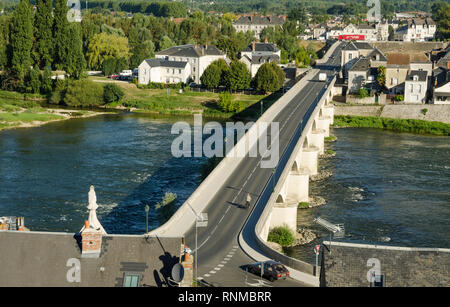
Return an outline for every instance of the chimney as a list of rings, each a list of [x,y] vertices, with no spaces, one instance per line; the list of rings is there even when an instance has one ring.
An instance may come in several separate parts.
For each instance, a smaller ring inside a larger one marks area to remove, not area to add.
[[[447,69],[450,69],[450,61],[447,61]]]
[[[253,41],[252,46],[252,51],[255,51],[255,43],[256,45],[255,41]]]
[[[85,221],[84,229],[81,233],[82,249],[82,258],[97,258],[100,256],[102,240],[102,233],[100,230],[96,230],[90,227],[89,221]]]

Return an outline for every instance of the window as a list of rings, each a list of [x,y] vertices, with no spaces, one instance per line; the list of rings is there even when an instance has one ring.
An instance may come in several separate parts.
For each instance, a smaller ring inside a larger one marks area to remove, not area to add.
[[[170,69],[167,69],[167,73],[171,72],[170,71]]]
[[[350,52],[349,56],[349,60],[353,59],[352,58],[352,54]]]
[[[139,285],[140,278],[140,274],[126,273],[124,274],[123,285],[125,287],[138,287]]]
[[[413,93],[414,85],[412,84],[410,84],[410,92]]]
[[[392,86],[393,85],[397,85],[398,83],[398,79],[396,78],[392,78],[391,81]]]
[[[179,68],[178,73],[181,74],[181,69],[180,70]]]
[[[421,93],[422,91],[422,85],[419,84],[418,87],[418,92]]]

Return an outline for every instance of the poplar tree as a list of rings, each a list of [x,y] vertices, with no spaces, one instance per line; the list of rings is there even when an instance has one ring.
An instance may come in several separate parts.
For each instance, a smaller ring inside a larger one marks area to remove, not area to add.
[[[20,0],[20,1],[13,15],[11,27],[11,35],[10,39],[11,47],[11,70],[14,75],[23,82],[26,74],[29,70],[32,62],[31,56],[31,52],[33,44],[33,36],[32,13],[31,5],[29,4],[28,0]]]
[[[42,69],[52,64],[53,54],[52,29],[53,25],[52,6],[52,0],[36,0],[36,10],[34,22],[34,35],[35,39],[34,52],[33,54],[35,63]]]
[[[79,23],[70,23],[68,30],[69,36],[68,43],[68,50],[66,59],[63,65],[63,69],[73,78],[78,79],[81,77],[82,73],[86,67],[86,61],[83,54],[81,27]]]
[[[53,64],[56,69],[64,69],[64,65],[67,58],[68,53],[69,27],[69,23],[67,19],[68,6],[66,0],[55,0],[54,17],[53,29],[54,45],[53,44],[54,51]]]

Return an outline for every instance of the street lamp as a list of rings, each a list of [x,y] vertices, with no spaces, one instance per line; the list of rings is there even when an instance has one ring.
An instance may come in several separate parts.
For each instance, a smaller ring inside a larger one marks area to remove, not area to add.
[[[145,207],[146,217],[146,233],[148,233],[148,217],[149,207],[147,203]]]

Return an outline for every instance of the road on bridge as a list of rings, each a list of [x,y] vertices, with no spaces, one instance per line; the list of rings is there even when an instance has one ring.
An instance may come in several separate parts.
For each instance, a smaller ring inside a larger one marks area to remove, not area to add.
[[[204,211],[208,213],[208,226],[204,228],[198,228],[198,253],[195,249],[195,225],[185,234],[186,244],[195,252],[194,256],[198,257],[198,277],[210,284],[223,287],[228,286],[235,287],[280,286],[285,287],[306,285],[292,278],[276,281],[272,283],[255,275],[246,272],[240,267],[255,261],[242,250],[237,242],[239,234],[251,212],[256,201],[260,196],[272,173],[273,169],[261,168],[259,165],[261,157],[246,157],[233,174],[224,183],[220,190],[210,202]],[[318,94],[326,83],[318,81],[318,73],[313,80],[307,80],[306,84],[276,117],[274,121],[279,122],[279,151],[281,155],[284,151],[301,120]],[[342,44],[336,49],[326,63],[320,65],[320,72],[325,72],[330,76],[336,72],[332,71],[340,66],[341,50]],[[252,201],[249,209],[243,209],[247,194],[251,195]]]

